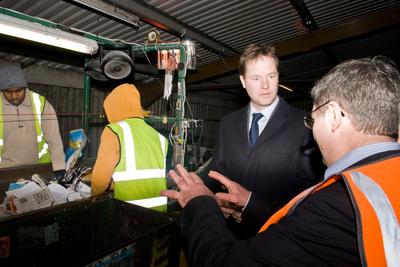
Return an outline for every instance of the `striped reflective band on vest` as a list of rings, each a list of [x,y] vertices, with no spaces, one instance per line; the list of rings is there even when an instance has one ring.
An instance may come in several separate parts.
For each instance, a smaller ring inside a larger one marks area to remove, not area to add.
[[[43,136],[42,125],[42,103],[40,99],[40,95],[32,92],[31,94],[32,96],[33,101],[32,102],[34,110],[34,115],[35,113],[38,123],[39,123],[39,127],[37,127],[37,139],[38,143],[39,143],[43,142],[44,134]],[[39,159],[48,152],[48,144],[44,142],[42,148],[39,144],[39,153],[38,155]]]
[[[42,109],[44,105],[45,98],[36,93],[29,91],[31,98],[32,105],[33,109],[33,113],[35,117],[36,129],[38,145],[38,153],[39,163],[47,163],[51,161],[41,158],[50,152],[48,150],[48,144],[43,140],[44,136],[42,130]],[[0,165],[1,163],[1,152],[4,141],[3,140],[3,121],[2,100],[0,94]]]
[[[395,267],[400,266],[400,229],[398,217],[400,213],[400,200],[397,188],[400,188],[399,170],[400,162],[400,157],[396,156],[382,161],[360,167],[356,169],[343,172],[341,176],[337,175],[331,176],[322,183],[315,186],[305,191],[297,196],[284,207],[274,214],[270,218],[261,229],[260,233],[266,230],[271,225],[278,222],[282,218],[286,216],[290,216],[295,208],[310,194],[322,189],[342,178],[343,178],[354,208],[357,222],[357,237],[361,262],[363,266],[386,266]]]
[[[358,171],[350,171],[349,173],[355,185],[358,187],[368,200],[375,212],[380,225],[381,232],[387,264],[387,266],[400,266],[400,229],[398,220],[388,197],[379,185],[371,178]]]
[[[113,177],[114,182],[143,179],[156,178],[160,177],[165,178],[165,169],[154,169],[136,170],[136,164],[135,151],[132,133],[130,128],[127,122],[123,121],[117,123],[122,127],[124,135],[125,149],[126,158],[125,171],[114,172]],[[160,196],[160,197],[144,199],[140,200],[126,201],[130,203],[140,202],[142,204],[136,204],[147,208],[159,206],[167,204],[167,197]],[[158,134],[161,143],[164,159],[164,166],[166,166],[166,162],[165,139],[162,135]]]
[[[148,208],[160,206],[168,204],[167,203],[167,198],[165,197],[157,197],[153,198],[150,198],[138,200],[126,201],[126,202],[144,207]]]

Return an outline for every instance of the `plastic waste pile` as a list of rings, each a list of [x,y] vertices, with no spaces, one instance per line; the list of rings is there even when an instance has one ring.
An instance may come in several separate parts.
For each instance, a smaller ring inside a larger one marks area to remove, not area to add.
[[[0,206],[0,209],[4,215],[18,214],[55,205],[69,202],[88,197],[90,197],[90,178],[92,169],[85,166],[81,161],[82,152],[87,142],[86,135],[82,129],[70,131],[70,146],[66,153],[66,171],[64,177],[55,177],[49,182],[36,173],[32,175],[31,180],[19,179],[14,183],[10,183],[4,201]]]

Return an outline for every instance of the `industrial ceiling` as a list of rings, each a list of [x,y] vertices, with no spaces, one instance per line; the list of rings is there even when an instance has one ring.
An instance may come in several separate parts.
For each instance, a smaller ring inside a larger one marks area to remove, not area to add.
[[[198,43],[198,69],[187,73],[186,82],[187,94],[200,94],[237,102],[239,106],[248,101],[245,91],[241,87],[238,75],[237,64],[240,54],[248,44],[258,42],[274,44],[281,58],[280,83],[294,91],[280,88],[279,94],[289,101],[307,98],[313,84],[335,65],[347,59],[383,55],[390,57],[399,65],[400,61],[400,0],[339,0],[335,1],[315,0],[225,0],[203,1],[162,0],[70,0],[66,1],[48,0],[0,0],[0,7],[50,21],[57,24],[119,42],[142,45],[146,43],[148,31],[156,28],[160,33],[162,42],[175,42],[187,37]],[[34,65],[45,65],[50,67],[83,72],[85,57],[80,56],[55,49],[51,50],[0,35],[0,58],[21,62],[22,68]],[[162,72],[154,72],[154,68],[157,64],[157,52],[135,53],[135,64],[151,67],[137,69],[132,80],[141,92],[143,106],[147,107],[163,95],[163,84]],[[117,11],[126,17],[122,19],[98,8],[101,4],[110,7],[111,13]],[[139,19],[137,24],[133,23],[135,17]],[[107,88],[107,84],[103,84],[102,88]]]

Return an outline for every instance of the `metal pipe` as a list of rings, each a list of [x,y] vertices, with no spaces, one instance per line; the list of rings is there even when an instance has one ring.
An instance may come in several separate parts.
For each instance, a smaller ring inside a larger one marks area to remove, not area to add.
[[[90,78],[89,76],[85,74],[84,77],[84,87],[83,106],[83,129],[86,135],[87,136],[88,136],[89,126],[89,118],[88,116],[90,108]],[[83,157],[86,158],[88,157],[88,149],[86,149],[85,151],[84,149]]]

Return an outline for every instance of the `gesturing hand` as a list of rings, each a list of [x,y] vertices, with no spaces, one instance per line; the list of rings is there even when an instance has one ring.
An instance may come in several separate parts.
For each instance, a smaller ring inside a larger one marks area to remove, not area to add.
[[[219,173],[214,171],[210,171],[209,173],[209,177],[219,181],[221,184],[225,186],[229,193],[217,193],[216,195],[222,200],[224,200],[234,204],[238,206],[242,207],[246,204],[248,199],[250,195],[250,191],[249,191],[237,183],[230,180],[230,179]]]
[[[179,187],[179,191],[171,190],[164,190],[159,193],[162,196],[166,196],[170,198],[176,199],[178,201],[182,208],[192,199],[198,196],[203,195],[208,195],[216,199],[218,203],[220,203],[219,199],[206,187],[200,177],[193,173],[188,173],[185,168],[181,165],[177,165],[177,169],[180,175],[180,177],[174,170],[170,170],[169,173],[171,177]]]
[[[241,217],[242,213],[241,210],[246,204],[250,195],[250,191],[249,191],[237,183],[230,180],[230,179],[219,173],[214,171],[209,171],[209,177],[217,180],[227,189],[229,193],[217,193],[216,196],[221,200],[220,204],[221,208],[224,213],[225,217],[232,215],[236,221],[240,223],[242,221]]]

